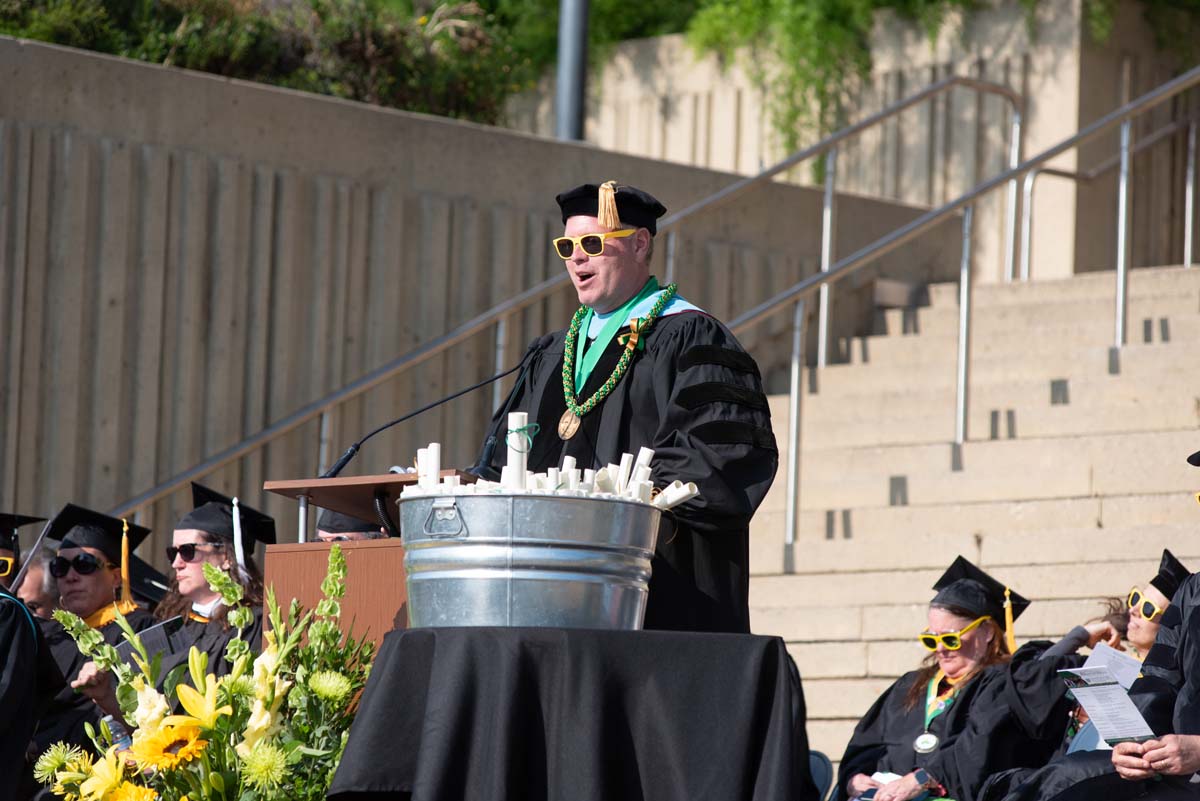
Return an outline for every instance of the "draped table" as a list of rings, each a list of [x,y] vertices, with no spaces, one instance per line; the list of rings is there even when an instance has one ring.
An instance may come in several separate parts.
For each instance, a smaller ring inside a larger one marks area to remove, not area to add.
[[[808,801],[817,797],[809,775],[804,700],[799,676],[780,639],[751,635],[537,628],[447,628],[394,631],[384,638],[329,794],[330,799],[410,799],[414,801],[591,799]]]

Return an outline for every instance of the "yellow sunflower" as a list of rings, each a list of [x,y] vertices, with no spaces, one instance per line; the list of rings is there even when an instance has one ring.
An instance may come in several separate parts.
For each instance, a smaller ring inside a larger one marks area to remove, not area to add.
[[[156,791],[150,788],[139,786],[127,781],[120,786],[109,796],[108,801],[156,801],[159,797]]]
[[[200,729],[195,726],[163,726],[157,731],[135,742],[131,750],[140,769],[153,768],[170,770],[199,756],[208,742],[200,739]]]

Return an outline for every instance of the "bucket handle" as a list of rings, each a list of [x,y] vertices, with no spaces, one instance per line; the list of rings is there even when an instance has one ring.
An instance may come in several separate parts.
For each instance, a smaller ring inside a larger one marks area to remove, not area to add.
[[[467,527],[463,516],[457,506],[455,498],[435,498],[423,526],[423,534],[428,537],[435,538],[454,538],[468,535]]]

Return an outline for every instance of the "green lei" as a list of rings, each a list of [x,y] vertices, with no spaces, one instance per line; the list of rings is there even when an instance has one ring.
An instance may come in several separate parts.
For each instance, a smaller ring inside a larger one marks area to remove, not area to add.
[[[577,416],[582,417],[590,412],[610,394],[627,371],[641,336],[646,335],[677,291],[677,284],[673,283],[667,286],[646,317],[636,319],[630,322],[631,333],[620,337],[625,348],[613,372],[600,388],[581,405],[576,396],[574,367],[578,337],[582,323],[589,310],[587,306],[581,306],[574,315],[566,335],[562,375],[564,397],[568,410]]]

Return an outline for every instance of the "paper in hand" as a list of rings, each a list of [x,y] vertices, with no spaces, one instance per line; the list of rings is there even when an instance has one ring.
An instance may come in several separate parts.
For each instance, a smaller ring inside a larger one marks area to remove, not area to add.
[[[1104,643],[1098,643],[1082,667],[1096,667],[1107,666],[1116,680],[1124,689],[1128,690],[1141,673],[1142,663],[1133,656],[1116,650]]]
[[[1154,739],[1155,735],[1107,664],[1090,667],[1086,665],[1078,668],[1058,671],[1070,688],[1076,700],[1081,704],[1099,733],[1100,738],[1111,745],[1120,742]]]

